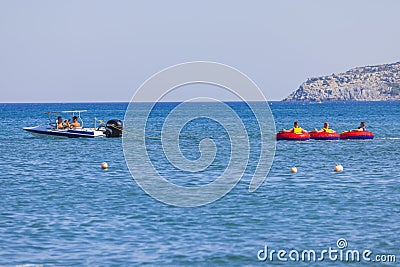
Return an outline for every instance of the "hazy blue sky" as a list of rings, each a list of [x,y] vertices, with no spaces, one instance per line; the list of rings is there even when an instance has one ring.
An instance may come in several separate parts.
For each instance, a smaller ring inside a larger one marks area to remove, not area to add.
[[[81,0],[55,1],[41,1],[0,0],[0,102],[129,101],[137,88],[151,75],[169,66],[187,61],[206,60],[224,63],[239,69],[256,82],[269,100],[279,100],[285,97],[309,77],[341,72],[353,67],[400,61],[400,1],[230,1],[89,1]],[[191,95],[175,93],[171,100],[180,100]]]

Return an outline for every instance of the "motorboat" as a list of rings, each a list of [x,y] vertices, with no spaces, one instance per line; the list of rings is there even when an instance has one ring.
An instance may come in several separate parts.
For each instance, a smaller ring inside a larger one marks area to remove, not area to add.
[[[87,110],[73,110],[71,111],[45,112],[48,116],[48,125],[44,126],[24,127],[23,130],[24,130],[38,136],[64,137],[69,138],[77,138],[82,137],[86,138],[105,137],[122,137],[123,126],[122,121],[116,119],[108,121],[105,125],[103,123],[97,127],[95,118],[94,123],[94,128],[86,128],[83,121],[81,117],[81,112],[87,112]],[[62,114],[69,114],[73,117],[76,116],[79,123],[81,127],[73,127],[69,126],[68,120],[64,121],[66,124],[65,128],[61,128],[61,129],[57,127],[57,116]]]

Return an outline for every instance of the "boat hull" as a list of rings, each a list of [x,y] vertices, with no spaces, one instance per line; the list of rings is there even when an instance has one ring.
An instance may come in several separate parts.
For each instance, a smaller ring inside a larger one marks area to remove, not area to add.
[[[25,127],[24,130],[38,136],[64,137],[67,138],[81,138],[79,137],[88,138],[103,137],[105,132],[92,129],[55,129],[39,127]]]

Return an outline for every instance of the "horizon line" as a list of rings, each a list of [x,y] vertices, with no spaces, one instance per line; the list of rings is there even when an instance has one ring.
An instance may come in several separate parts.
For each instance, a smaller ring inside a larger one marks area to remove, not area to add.
[[[131,103],[131,101],[74,101],[68,102],[56,101],[52,102],[48,101],[27,102],[23,101],[19,102],[18,101],[12,102],[6,102],[0,101],[0,104],[66,104],[93,103]],[[135,103],[182,103],[186,101],[182,100],[184,101],[173,100],[175,101],[160,101],[156,102],[152,101],[141,101]],[[253,100],[249,101],[233,100],[221,100],[221,102],[265,102],[262,100]],[[215,101],[191,101],[189,102],[198,103],[212,103]],[[283,102],[283,100],[267,100],[267,102]]]

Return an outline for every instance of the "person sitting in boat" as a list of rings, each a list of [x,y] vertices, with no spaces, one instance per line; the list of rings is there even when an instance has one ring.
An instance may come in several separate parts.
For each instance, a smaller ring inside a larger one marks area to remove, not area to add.
[[[68,128],[68,122],[66,121],[67,120],[63,121],[61,116],[60,115],[57,119],[57,129],[63,129]]]
[[[362,121],[364,122],[361,122],[359,127],[356,129],[351,131],[367,131],[366,128],[366,122]]]
[[[319,133],[323,132],[330,133],[335,133],[335,131],[329,128],[329,123],[327,122],[325,122],[323,128],[319,129],[321,130],[314,129],[313,132],[319,132]]]
[[[78,119],[77,116],[73,116],[72,119],[73,121],[70,125],[69,123],[69,128],[72,129],[79,128],[81,126],[79,122],[76,120]]]
[[[283,129],[279,132],[292,132],[297,134],[306,133],[308,132],[300,127],[299,126],[298,120],[294,122],[294,127],[288,130],[284,129]]]

